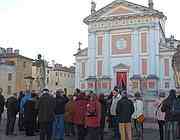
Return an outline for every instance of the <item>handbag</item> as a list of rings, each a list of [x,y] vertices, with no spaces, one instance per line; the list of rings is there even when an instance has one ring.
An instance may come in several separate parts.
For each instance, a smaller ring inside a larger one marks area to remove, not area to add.
[[[142,124],[143,122],[144,124],[145,118],[143,114],[142,114],[137,118],[137,122]]]

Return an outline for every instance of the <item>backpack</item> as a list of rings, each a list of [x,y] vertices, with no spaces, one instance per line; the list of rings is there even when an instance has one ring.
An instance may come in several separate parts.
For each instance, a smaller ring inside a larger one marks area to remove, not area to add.
[[[173,118],[174,121],[178,121],[178,118],[180,118],[180,100],[174,100],[172,106],[172,110],[171,111]]]

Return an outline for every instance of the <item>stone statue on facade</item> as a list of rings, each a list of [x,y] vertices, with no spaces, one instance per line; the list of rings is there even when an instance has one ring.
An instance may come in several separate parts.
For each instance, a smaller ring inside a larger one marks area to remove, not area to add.
[[[95,13],[96,11],[96,4],[93,0],[91,3],[91,14]]]
[[[172,66],[174,71],[174,75],[176,84],[176,88],[180,89],[180,45],[178,45],[177,48],[177,50],[173,56],[172,62]]]

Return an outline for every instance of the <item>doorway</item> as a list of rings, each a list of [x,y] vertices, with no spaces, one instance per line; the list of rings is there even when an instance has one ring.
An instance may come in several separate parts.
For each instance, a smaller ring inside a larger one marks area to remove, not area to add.
[[[117,72],[116,81],[117,86],[125,90],[127,89],[127,72]]]

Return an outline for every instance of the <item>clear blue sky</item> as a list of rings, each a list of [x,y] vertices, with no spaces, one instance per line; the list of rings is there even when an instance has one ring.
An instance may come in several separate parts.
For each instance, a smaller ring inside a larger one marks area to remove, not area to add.
[[[76,51],[78,47],[78,41],[81,41],[83,43],[83,47],[87,47],[88,35],[87,31],[87,27],[82,21],[85,17],[89,15],[90,11],[90,4],[91,0],[0,0],[0,46],[5,47],[10,47],[17,48],[21,50],[21,54],[34,58],[38,53],[42,53],[46,59],[54,60],[65,65],[71,65],[74,61],[73,55]],[[180,39],[180,31],[179,29],[180,21],[178,13],[180,12],[179,8],[180,2],[179,0],[154,0],[156,10],[157,9],[163,11],[168,18],[166,26],[166,35],[174,34],[177,39]],[[97,3],[97,9],[101,8],[113,0],[95,0]],[[130,0],[128,1],[144,5],[148,5],[148,0]]]

